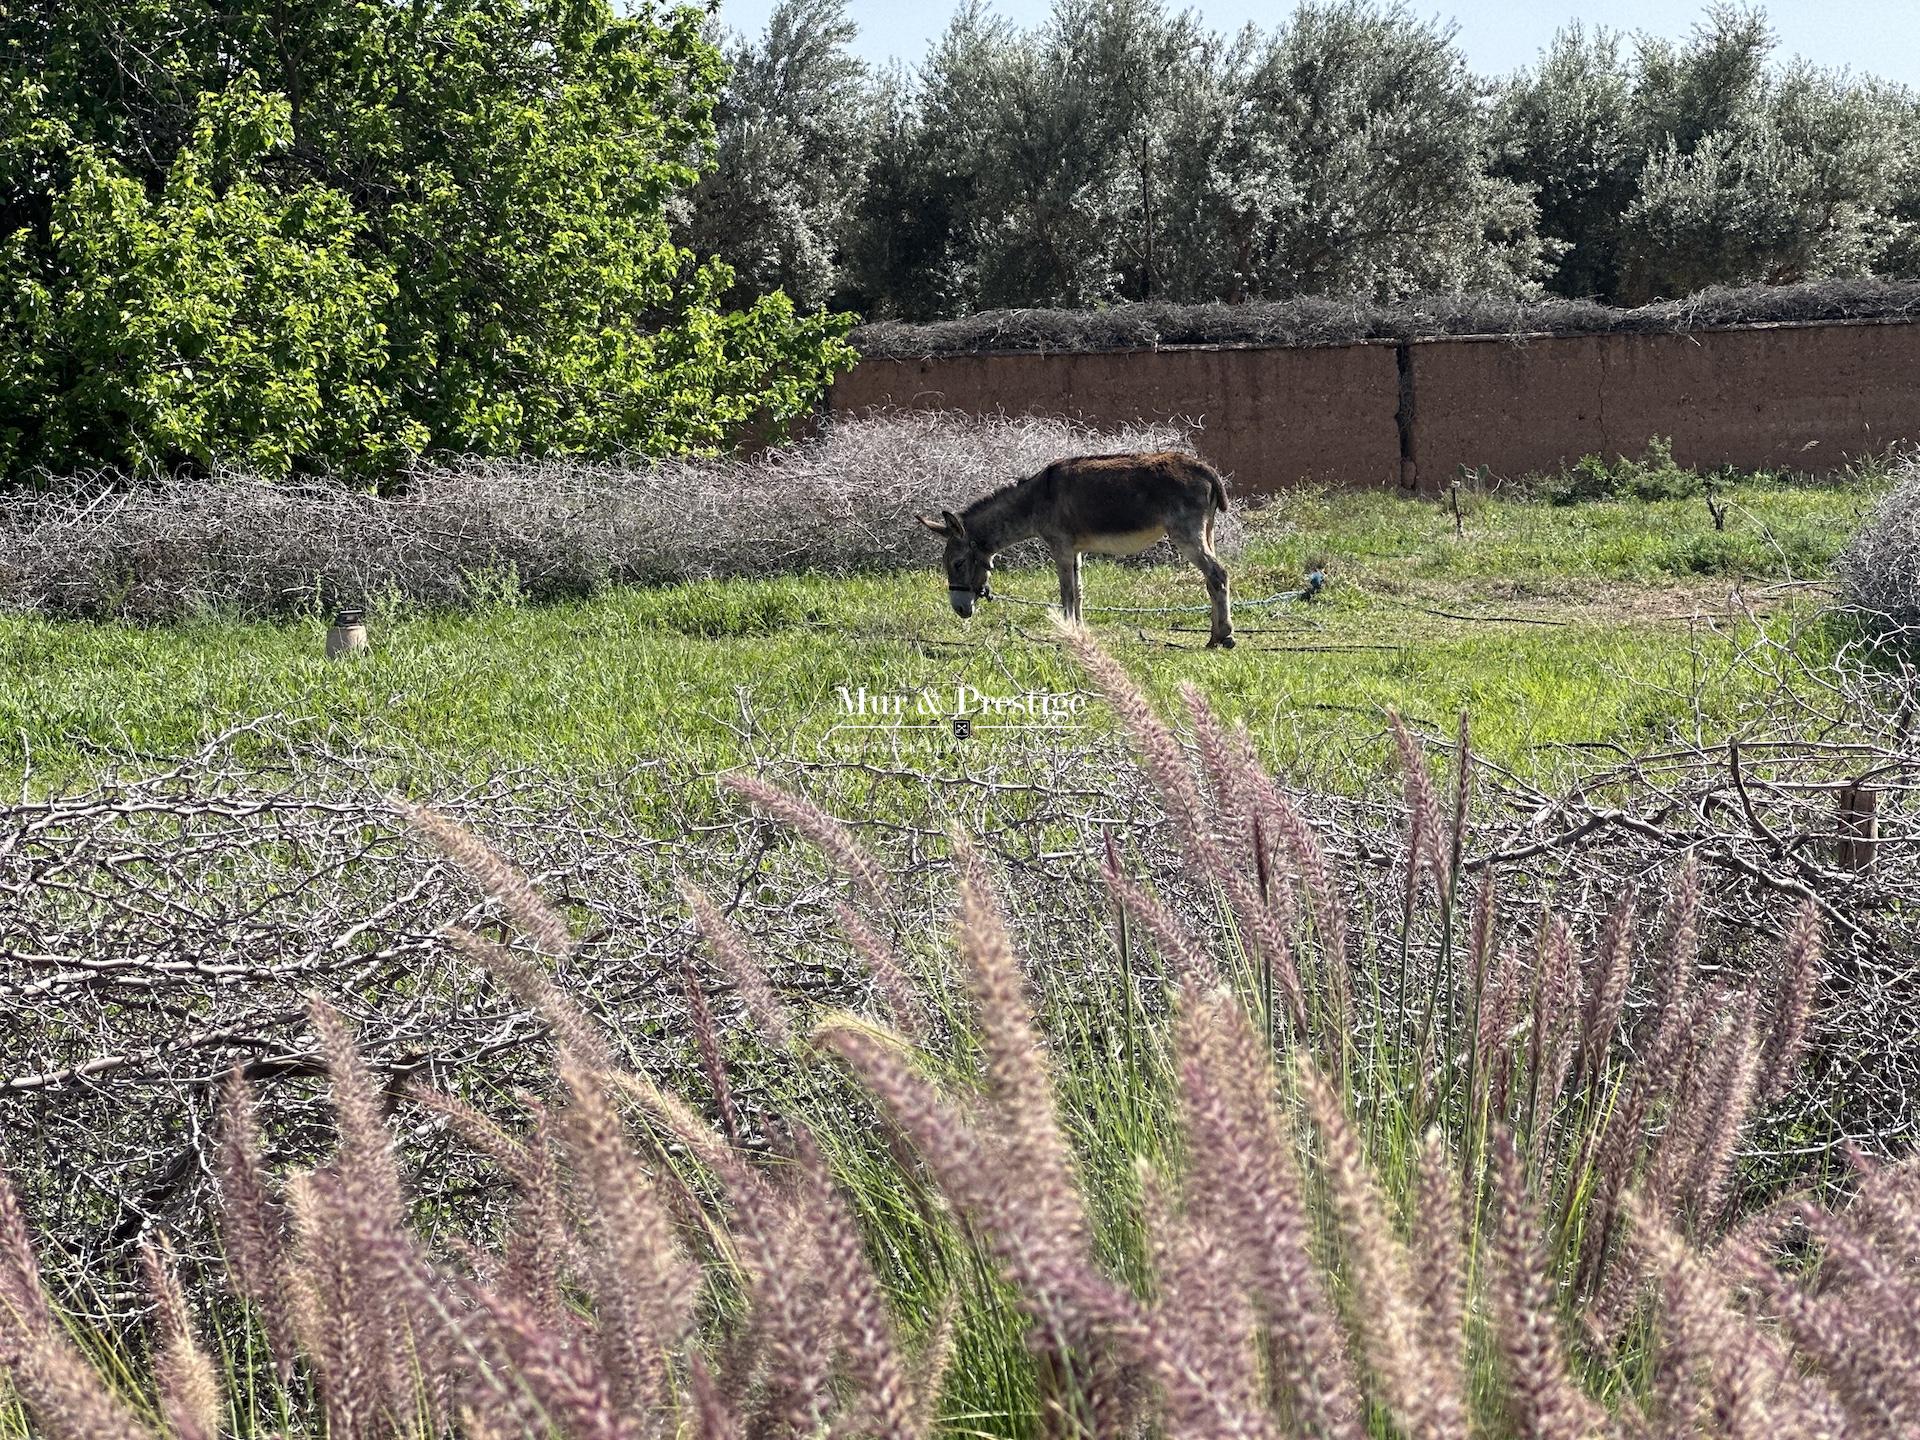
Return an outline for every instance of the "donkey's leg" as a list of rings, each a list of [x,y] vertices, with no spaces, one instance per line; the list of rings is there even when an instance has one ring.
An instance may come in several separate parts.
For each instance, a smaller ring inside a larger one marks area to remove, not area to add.
[[[1055,545],[1053,551],[1061,592],[1061,609],[1063,617],[1075,623],[1080,622],[1082,613],[1080,575],[1081,555],[1069,546]]]
[[[1213,553],[1204,532],[1198,536],[1175,538],[1175,544],[1180,553],[1200,569],[1206,581],[1211,605],[1211,623],[1208,647],[1232,648],[1235,644],[1232,632],[1229,577],[1226,567]]]

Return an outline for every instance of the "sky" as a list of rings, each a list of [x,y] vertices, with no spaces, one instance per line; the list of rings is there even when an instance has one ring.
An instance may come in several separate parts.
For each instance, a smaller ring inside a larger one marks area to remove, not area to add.
[[[1460,42],[1475,72],[1500,76],[1531,62],[1559,28],[1570,20],[1678,38],[1685,36],[1704,13],[1705,3],[1679,3],[1675,0],[1437,0],[1409,0],[1414,14],[1455,22]],[[1920,0],[1774,0],[1764,7],[1780,40],[1780,55],[1798,55],[1823,66],[1852,69],[1920,87]],[[869,61],[918,63],[956,9],[956,0],[850,0],[850,12],[860,27],[859,51]],[[1169,9],[1192,8],[1216,31],[1234,32],[1250,21],[1272,30],[1295,8],[1290,0],[1169,0]],[[721,0],[721,19],[729,28],[756,34],[762,30],[775,0]],[[992,0],[992,9],[1023,28],[1043,20],[1051,0]]]

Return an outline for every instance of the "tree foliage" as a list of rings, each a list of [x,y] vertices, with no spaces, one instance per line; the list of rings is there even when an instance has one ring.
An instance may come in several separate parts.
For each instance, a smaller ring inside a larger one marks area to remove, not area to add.
[[[1629,303],[1680,296],[1708,285],[1791,282],[1840,275],[1913,274],[1914,221],[1920,208],[1920,106],[1910,92],[1871,80],[1773,61],[1776,41],[1762,11],[1715,4],[1684,44],[1642,37],[1629,58],[1622,37],[1603,31],[1564,30],[1536,67],[1507,81],[1496,105],[1494,173],[1533,189],[1543,231],[1561,254],[1549,285],[1559,293]]]
[[[1563,294],[1631,304],[1726,285],[1920,271],[1920,102],[1900,87],[1781,61],[1763,12],[1715,4],[1681,43],[1569,26],[1530,68],[1496,83],[1473,77],[1451,31],[1390,0],[1307,0],[1276,27],[1223,36],[1163,0],[1057,0],[1043,23],[1021,31],[977,1],[964,5],[915,71],[862,76],[839,0],[785,0],[763,40],[738,46],[731,111],[758,119],[742,133],[775,159],[725,166],[704,189],[725,197],[725,222],[695,233],[747,273],[761,255],[808,257],[765,266],[795,293],[833,296],[878,318],[939,319],[989,307],[1096,306],[1121,300],[1240,301],[1323,294],[1391,301],[1419,293]],[[785,76],[782,104],[767,101],[771,73]]]
[[[1476,86],[1447,30],[1363,0],[1304,5],[1281,31],[1224,39],[1155,0],[1059,0],[1045,25],[1023,34],[974,5],[961,10],[922,68],[915,137],[897,122],[878,155],[885,199],[860,210],[868,225],[937,220],[942,230],[898,247],[866,242],[859,283],[880,310],[922,317],[934,310],[1032,304],[1082,306],[1129,299],[1250,299],[1305,292],[1361,293],[1384,299],[1423,289],[1528,288],[1540,267],[1531,209],[1521,187],[1487,174],[1485,125]],[[875,274],[875,261],[894,258],[937,272],[938,277]],[[921,194],[902,182],[898,156],[912,158]]]
[[[1306,0],[1276,27],[1221,36],[1164,0],[1057,0],[1043,23],[1023,31],[969,0],[915,70],[873,71],[857,58],[846,0],[782,0],[763,35],[722,40],[704,12],[592,0],[0,0],[0,474],[101,464],[157,473],[235,457],[273,476],[318,470],[387,477],[416,454],[660,452],[720,447],[747,428],[802,412],[847,353],[832,307],[924,321],[995,307],[1437,294],[1565,295],[1632,304],[1719,286],[1869,275],[1920,277],[1920,100],[1902,88],[1781,60],[1763,12],[1719,4],[1679,43],[1570,26],[1531,67],[1496,84],[1472,75],[1451,30],[1392,0]]]
[[[713,103],[725,72],[693,9],[616,16],[606,0],[132,0],[111,6],[4,0],[0,34],[9,62],[0,99],[0,277],[9,305],[0,325],[0,467],[110,465],[153,472],[238,457],[271,475],[323,469],[383,477],[413,453],[651,453],[722,446],[748,423],[804,410],[838,361],[847,320],[804,314],[777,292],[729,310],[730,271],[674,243],[666,208],[711,152]]]
[[[866,66],[849,51],[856,32],[844,0],[781,0],[759,41],[738,40],[727,49],[729,79],[717,112],[717,162],[689,195],[683,234],[696,252],[718,256],[734,268],[737,291],[746,296],[779,289],[805,305],[823,304],[837,287],[836,256],[871,153],[876,98]]]

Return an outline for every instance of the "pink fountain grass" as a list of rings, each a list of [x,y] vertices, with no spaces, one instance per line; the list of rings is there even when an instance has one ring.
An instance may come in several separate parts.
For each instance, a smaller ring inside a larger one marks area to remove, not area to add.
[[[1154,886],[1124,873],[1113,845],[1103,868],[1117,910],[1164,964],[1129,968],[1124,1115],[1113,1112],[1113,1059],[1036,1020],[1030,977],[1056,987],[1043,941],[1025,960],[987,860],[958,835],[956,948],[972,1011],[953,1015],[897,957],[900,929],[888,873],[849,827],[806,799],[742,776],[733,789],[814,841],[852,883],[831,910],[895,1029],[776,993],[749,937],[690,883],[679,897],[764,1043],[725,1045],[703,984],[689,984],[685,1015],[719,1122],[664,1079],[627,1069],[620,1045],[565,987],[570,929],[523,873],[444,814],[410,811],[419,830],[472,875],[512,934],[447,938],[551,1032],[553,1065],[471,1098],[400,1086],[329,1005],[312,1010],[336,1140],[319,1168],[276,1178],[246,1078],[226,1082],[215,1153],[221,1238],[232,1288],[267,1339],[292,1427],[345,1440],[597,1440],[923,1439],[956,1396],[946,1366],[1016,1381],[1039,1426],[1084,1440],[1166,1436],[1442,1440],[1463,1436],[1886,1440],[1920,1432],[1920,1162],[1854,1157],[1842,1183],[1784,1196],[1751,1183],[1755,1115],[1794,1084],[1824,977],[1817,909],[1790,917],[1777,963],[1752,981],[1717,951],[1698,854],[1679,867],[1644,978],[1629,888],[1590,934],[1550,908],[1515,927],[1502,895],[1534,895],[1537,877],[1467,853],[1477,771],[1463,718],[1448,815],[1412,732],[1392,719],[1407,812],[1404,897],[1348,888],[1319,832],[1194,687],[1181,694],[1198,764],[1123,669],[1079,630],[1064,640],[1109,699],[1168,815],[1183,873]],[[152,1396],[130,1397],[93,1367],[49,1299],[15,1193],[0,1181],[0,1360],[36,1434],[59,1440],[212,1439],[260,1406],[209,1358],[166,1241],[148,1237]],[[412,1204],[406,1179],[421,1137],[502,1181],[486,1232]],[[1399,1052],[1413,986],[1433,985],[1417,1084]],[[1234,935],[1218,958],[1198,935],[1194,896]],[[1456,930],[1455,890],[1472,875],[1472,918]],[[1628,994],[1650,997],[1640,1023],[1624,1027]]]

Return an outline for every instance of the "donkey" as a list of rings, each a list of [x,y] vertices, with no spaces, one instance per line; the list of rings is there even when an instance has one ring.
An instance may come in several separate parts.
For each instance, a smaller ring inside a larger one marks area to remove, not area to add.
[[[957,614],[969,619],[978,599],[992,598],[989,579],[996,553],[1017,542],[1037,537],[1049,545],[1058,571],[1062,611],[1071,621],[1081,619],[1080,567],[1082,554],[1134,555],[1164,537],[1203,572],[1211,601],[1210,647],[1233,647],[1228,573],[1211,548],[1214,515],[1229,508],[1221,475],[1194,456],[1176,451],[1078,457],[1054,462],[1038,473],[978,500],[959,514],[944,510],[940,520],[919,516],[920,523],[944,537],[950,603]]]

